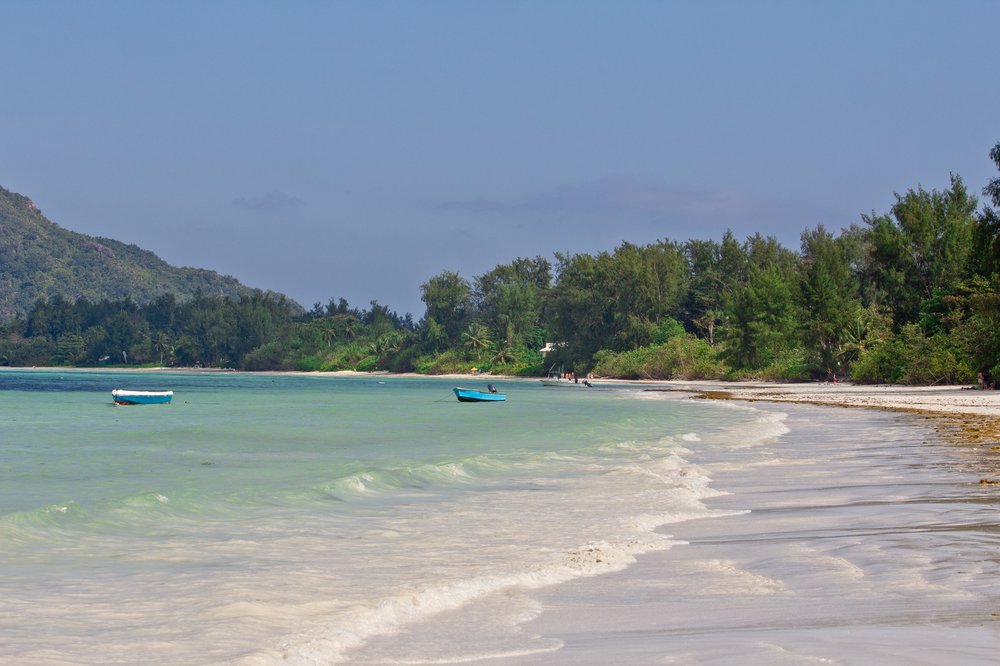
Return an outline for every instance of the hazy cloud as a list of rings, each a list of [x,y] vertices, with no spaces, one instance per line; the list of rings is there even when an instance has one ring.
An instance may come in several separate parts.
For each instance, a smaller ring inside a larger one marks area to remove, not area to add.
[[[261,195],[246,197],[241,197],[234,200],[236,206],[244,209],[261,211],[287,209],[297,207],[301,202],[298,198],[280,191],[273,190]]]
[[[738,192],[724,191],[697,191],[670,187],[662,183],[626,178],[606,178],[588,182],[565,185],[529,194],[519,198],[504,200],[479,197],[447,201],[439,205],[439,209],[471,213],[515,214],[528,213],[555,215],[644,215],[667,219],[725,223],[729,220],[739,220],[768,218],[785,219],[811,214],[807,206],[791,201],[766,200]]]

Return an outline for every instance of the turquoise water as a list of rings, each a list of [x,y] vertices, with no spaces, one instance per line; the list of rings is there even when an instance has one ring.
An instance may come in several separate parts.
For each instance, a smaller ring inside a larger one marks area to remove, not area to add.
[[[653,530],[662,524],[713,514],[701,501],[715,494],[702,470],[689,462],[689,448],[702,442],[763,440],[783,431],[779,418],[753,410],[685,401],[672,394],[622,390],[545,388],[533,381],[492,381],[509,399],[497,404],[458,403],[452,394],[453,380],[382,376],[352,377],[125,372],[0,371],[0,644],[15,663],[336,663],[373,638],[404,631],[407,625],[488,597],[539,587],[624,568],[640,553],[666,549],[673,543]],[[113,406],[110,393],[113,388],[174,390],[171,405]],[[531,613],[528,600],[515,613]]]

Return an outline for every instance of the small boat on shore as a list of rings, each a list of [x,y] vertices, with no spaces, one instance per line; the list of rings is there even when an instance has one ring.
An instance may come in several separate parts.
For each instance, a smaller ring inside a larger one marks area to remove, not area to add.
[[[474,389],[455,387],[453,390],[457,398],[461,402],[488,402],[505,401],[505,394],[497,392],[493,386],[489,384],[489,390],[485,392]]]
[[[131,390],[116,389],[112,391],[113,400],[116,405],[159,404],[165,404],[171,402],[173,395],[173,391],[153,391]]]

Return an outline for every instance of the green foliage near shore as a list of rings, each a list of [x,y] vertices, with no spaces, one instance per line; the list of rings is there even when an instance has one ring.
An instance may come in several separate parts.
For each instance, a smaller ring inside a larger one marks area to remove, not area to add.
[[[887,213],[861,216],[861,223],[835,234],[820,226],[804,230],[797,251],[757,233],[741,242],[728,232],[719,240],[662,241],[642,246],[629,243],[599,254],[555,254],[555,264],[543,258],[519,258],[470,280],[446,270],[420,286],[426,314],[417,322],[373,301],[367,309],[352,308],[343,298],[304,312],[282,296],[246,290],[235,296],[197,294],[188,300],[166,293],[138,305],[133,298],[92,300],[52,292],[6,323],[0,333],[0,363],[12,365],[147,364],[230,367],[251,370],[343,370],[445,373],[478,371],[499,374],[539,375],[554,366],[581,374],[640,379],[743,379],[796,380],[845,378],[872,383],[970,383],[981,373],[990,381],[1000,376],[1000,177],[982,189],[988,200],[982,210],[959,176],[953,175],[946,191],[911,189],[900,195]],[[1000,142],[989,154],[1000,170]]]
[[[725,379],[729,372],[729,368],[705,340],[689,335],[681,334],[662,343],[650,345],[623,352],[601,350],[595,356],[594,374],[629,379],[677,379],[698,380]]]

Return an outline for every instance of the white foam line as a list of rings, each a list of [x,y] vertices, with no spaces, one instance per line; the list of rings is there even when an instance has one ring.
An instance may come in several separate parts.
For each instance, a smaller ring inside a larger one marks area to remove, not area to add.
[[[365,644],[373,637],[397,632],[405,626],[443,612],[457,609],[477,599],[511,588],[537,589],[570,581],[577,578],[622,570],[634,562],[636,555],[656,550],[666,550],[678,542],[654,534],[654,539],[647,541],[633,540],[623,543],[594,542],[567,553],[556,564],[514,574],[488,576],[429,587],[417,592],[386,598],[376,608],[362,607],[353,609],[345,626],[331,626],[312,632],[312,636],[297,646],[285,645],[278,656],[282,663],[297,664],[332,664],[346,661],[348,652]],[[262,654],[242,662],[246,664],[271,663]]]
[[[635,561],[636,555],[656,550],[665,550],[681,542],[653,532],[658,526],[697,518],[739,515],[747,511],[708,511],[696,498],[714,495],[709,488],[712,479],[696,470],[689,478],[679,479],[682,488],[694,495],[691,510],[635,516],[628,521],[629,527],[645,532],[648,536],[616,543],[593,542],[564,554],[555,562],[525,571],[492,575],[429,586],[416,591],[385,598],[375,607],[357,607],[345,610],[336,623],[315,629],[294,644],[286,643],[276,652],[249,658],[244,664],[271,663],[274,657],[278,663],[309,665],[344,663],[350,652],[366,644],[376,636],[394,634],[407,626],[441,613],[458,609],[478,599],[512,588],[535,589],[560,584],[579,578],[623,570]],[[758,414],[755,424],[740,432],[746,445],[761,444],[790,431],[784,423],[787,414],[740,406]],[[682,442],[699,442],[697,432],[677,436]],[[525,656],[536,652],[528,651],[523,653],[499,654],[495,658]],[[675,455],[669,465],[676,470],[684,460]],[[478,656],[452,662],[473,661],[490,657]],[[399,662],[404,663],[448,663],[444,662]]]
[[[471,663],[485,660],[500,659],[510,659],[554,652],[561,650],[565,644],[562,640],[555,639],[555,644],[548,647],[471,655],[467,655],[460,657],[436,659],[432,660],[389,660],[385,663],[409,666],[424,666],[434,664],[448,664]]]

